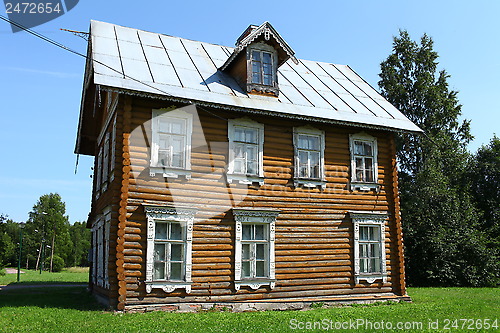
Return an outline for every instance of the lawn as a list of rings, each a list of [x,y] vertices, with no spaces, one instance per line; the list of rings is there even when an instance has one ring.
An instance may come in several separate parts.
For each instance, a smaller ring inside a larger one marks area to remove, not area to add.
[[[55,283],[59,284],[72,283],[84,283],[88,282],[88,267],[70,267],[72,268],[67,268],[60,272],[56,273],[52,273],[44,271],[40,274],[40,271],[21,269],[22,274],[20,274],[20,284],[40,284]],[[17,274],[5,274],[4,276],[0,276],[0,285],[5,285],[17,283]]]
[[[414,303],[393,304],[363,305],[329,308],[318,308],[307,311],[277,311],[238,313],[221,312],[187,313],[171,313],[157,312],[126,314],[104,311],[83,288],[75,287],[55,288],[20,289],[0,292],[0,331],[87,332],[271,332],[295,332],[299,331],[318,332],[335,329],[335,325],[348,325],[352,322],[361,324],[355,332],[374,332],[377,325],[384,325],[380,332],[390,331],[387,325],[397,326],[399,321],[415,327],[414,332],[433,331],[429,326],[438,324],[437,328],[442,331],[447,323],[451,332],[468,331],[477,331],[481,324],[485,325],[500,324],[500,289],[486,288],[410,288],[409,292],[413,299]],[[500,328],[490,328],[487,332],[499,332]],[[318,329],[313,329],[315,321]],[[471,319],[466,322],[459,319]],[[422,323],[421,329],[417,324]]]

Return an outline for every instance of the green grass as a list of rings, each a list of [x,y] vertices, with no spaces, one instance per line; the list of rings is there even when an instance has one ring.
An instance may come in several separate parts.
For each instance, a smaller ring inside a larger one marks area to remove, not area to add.
[[[88,282],[88,267],[70,267],[72,268],[67,268],[60,272],[56,273],[52,273],[44,271],[40,275],[39,271],[22,269],[20,270],[25,273],[20,274],[20,284],[40,284],[55,283],[59,284],[72,283],[84,283]],[[7,285],[17,283],[17,274],[5,274],[4,276],[0,276],[0,285]]]
[[[439,320],[439,328],[443,331],[445,319],[458,319],[462,318],[498,320],[500,326],[500,289],[486,288],[411,288],[409,292],[413,299],[413,303],[393,304],[361,305],[330,308],[318,308],[307,311],[277,311],[242,313],[219,312],[189,313],[172,313],[158,312],[127,314],[104,311],[83,288],[67,287],[68,288],[20,289],[0,292],[0,331],[13,332],[25,331],[62,332],[240,332],[296,332],[300,331],[317,332],[326,330],[293,330],[290,325],[291,321],[300,322],[319,322],[323,321],[344,322],[355,321],[360,319],[374,323],[383,321],[390,322],[394,325],[398,322],[422,322],[423,330],[412,330],[416,332],[428,331],[429,322]],[[371,332],[375,330],[361,328],[355,332]],[[479,330],[451,329],[450,332],[469,331]],[[491,329],[484,332],[498,332],[500,329]],[[388,330],[378,330],[383,333]]]

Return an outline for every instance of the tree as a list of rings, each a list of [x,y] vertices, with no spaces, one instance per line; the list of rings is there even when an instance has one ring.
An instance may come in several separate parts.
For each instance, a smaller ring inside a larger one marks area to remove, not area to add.
[[[86,228],[86,222],[75,222],[69,229],[70,234],[73,245],[70,256],[70,261],[66,263],[71,263],[72,266],[89,266],[88,257],[88,252],[90,248],[91,236],[90,230]]]
[[[467,144],[472,138],[469,121],[458,122],[458,118],[461,114],[461,108],[457,96],[457,92],[449,89],[448,80],[450,76],[444,70],[438,71],[438,54],[433,49],[433,40],[426,34],[420,39],[420,43],[414,42],[406,31],[400,31],[400,35],[394,38],[392,53],[381,65],[379,86],[384,97],[424,131],[425,135],[405,134],[399,135],[397,139],[398,149],[397,153],[400,176],[401,210],[405,234],[406,260],[409,283],[415,285],[488,285],[495,284],[495,275],[499,268],[498,259],[486,246],[486,236],[478,228],[478,212],[473,204],[467,184],[466,172],[470,156],[466,149]]]
[[[490,141],[488,145],[484,145],[476,152],[471,160],[470,172],[469,173],[470,186],[475,201],[481,212],[480,227],[491,236],[492,247],[496,249],[500,249],[500,138],[494,136]]]
[[[52,267],[54,254],[57,254],[64,259],[72,246],[68,231],[69,225],[68,217],[64,215],[65,213],[65,204],[58,193],[49,193],[41,196],[38,201],[34,206],[32,212],[30,212],[30,221],[35,225],[39,235],[39,248],[36,269],[38,269],[38,265],[41,264],[46,248],[50,248],[50,271],[52,271]]]

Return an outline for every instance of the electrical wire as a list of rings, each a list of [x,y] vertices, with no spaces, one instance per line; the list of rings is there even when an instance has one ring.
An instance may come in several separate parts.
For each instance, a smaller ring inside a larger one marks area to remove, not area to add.
[[[43,35],[31,29],[26,27],[21,24],[10,19],[0,14],[0,19],[17,27],[28,33],[49,43],[62,49],[84,58],[87,60],[91,60],[95,63],[97,63],[121,75],[125,78],[132,80],[153,89],[158,91],[168,96],[174,96],[163,90],[144,82],[140,80],[125,74],[120,71],[115,69],[108,65],[97,60],[91,58],[62,44]]]

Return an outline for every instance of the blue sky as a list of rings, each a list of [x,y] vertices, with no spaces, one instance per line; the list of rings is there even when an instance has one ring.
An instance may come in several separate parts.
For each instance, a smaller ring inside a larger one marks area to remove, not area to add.
[[[499,133],[500,47],[498,35],[500,31],[500,1],[339,1],[335,0],[298,2],[288,1],[215,1],[106,1],[83,0],[67,14],[33,29],[82,53],[86,52],[85,40],[58,29],[88,31],[89,21],[93,19],[175,36],[230,46],[249,24],[260,24],[267,20],[273,25],[295,51],[298,58],[349,65],[373,86],[377,88],[379,65],[391,52],[392,40],[400,28],[408,30],[413,39],[418,39],[424,32],[433,37],[441,68],[446,69],[451,76],[450,83],[452,89],[458,90],[464,118],[472,119],[472,131],[476,138],[468,148],[473,151],[490,140],[494,133]],[[22,32],[13,34],[9,25],[0,20],[0,213],[7,214],[16,221],[24,221],[39,197],[44,193],[58,192],[66,203],[67,212],[71,222],[86,220],[90,206],[92,157],[80,156],[78,170],[75,175],[76,156],[73,152],[77,128],[85,60]],[[1,7],[0,11],[4,16],[5,8]]]

